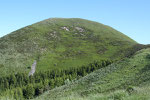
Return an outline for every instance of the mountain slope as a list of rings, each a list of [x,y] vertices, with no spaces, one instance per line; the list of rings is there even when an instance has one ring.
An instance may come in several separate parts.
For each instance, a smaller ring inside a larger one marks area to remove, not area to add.
[[[111,59],[116,60],[121,58],[125,56],[125,52],[120,52],[126,49],[131,47],[137,43],[133,40],[121,33],[108,26],[95,22],[82,19],[74,18],[67,19],[63,18],[51,18],[53,19],[48,19],[34,24],[23,28],[13,32],[1,38],[0,39],[0,74],[1,76],[13,73],[22,72],[29,72],[32,64],[34,60],[37,60],[37,67],[36,71],[41,71],[49,69],[66,69],[70,67],[76,67],[87,64],[95,60],[106,59]]]
[[[43,95],[35,99],[40,100],[55,100],[78,100],[83,99],[88,100],[92,99],[93,100],[97,100],[101,99],[108,100],[108,99],[115,100],[118,98],[120,99],[123,100],[149,100],[149,92],[147,91],[150,91],[149,86],[150,86],[149,82],[150,82],[150,56],[150,49],[144,49],[142,50],[137,52],[133,57],[124,59],[123,61],[119,61],[104,68],[102,68],[80,79],[65,85],[61,87],[56,88],[47,92]],[[128,94],[127,96],[127,90],[126,90],[129,86],[137,86],[141,88],[135,88],[135,92],[136,91],[133,95]],[[116,90],[118,90],[119,89],[125,89],[125,90],[121,91],[116,94],[110,95],[111,94]],[[114,98],[116,95],[116,99]],[[122,99],[121,98],[125,97]],[[113,99],[112,97],[113,95]]]

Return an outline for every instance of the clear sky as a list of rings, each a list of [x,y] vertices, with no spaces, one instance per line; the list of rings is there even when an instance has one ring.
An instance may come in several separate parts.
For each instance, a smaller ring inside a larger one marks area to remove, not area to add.
[[[110,26],[127,35],[138,42],[139,43],[146,44],[150,44],[150,0],[0,0],[0,37],[1,37],[11,32],[23,27],[34,23],[48,18],[58,17],[69,18],[82,18],[91,20],[99,22]]]

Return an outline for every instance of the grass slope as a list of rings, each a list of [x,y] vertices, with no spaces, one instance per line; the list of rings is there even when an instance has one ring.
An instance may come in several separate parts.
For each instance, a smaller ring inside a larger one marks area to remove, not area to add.
[[[10,34],[0,38],[0,76],[1,76],[13,73],[22,72],[29,72],[30,70],[29,66],[31,66],[34,60],[37,60],[37,71],[40,71],[50,69],[63,69],[71,67],[77,67],[94,61],[92,60],[109,59],[118,59],[123,58],[124,54],[123,50],[137,44],[136,42],[123,34],[108,26],[95,22],[82,19],[74,18],[67,19],[63,18],[51,18],[53,19],[48,19],[23,28],[13,32]],[[119,53],[119,54],[117,52],[121,52]]]
[[[150,48],[148,49],[144,49],[140,51],[136,52],[136,53],[133,57],[124,59],[125,60],[119,61],[104,68],[98,70],[80,79],[65,85],[61,87],[56,88],[47,92],[43,95],[35,99],[38,100],[100,100],[109,100],[107,99],[114,100],[149,100],[149,96],[150,90],[149,86],[150,78]],[[130,86],[135,86],[135,93],[129,95],[127,91],[126,93],[126,88]]]

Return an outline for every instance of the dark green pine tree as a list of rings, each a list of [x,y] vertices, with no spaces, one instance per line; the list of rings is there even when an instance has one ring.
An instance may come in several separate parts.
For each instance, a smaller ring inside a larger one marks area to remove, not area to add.
[[[35,93],[35,91],[32,84],[28,85],[23,91],[23,94],[26,99],[32,99]]]
[[[12,76],[11,74],[9,80],[9,84],[10,88],[12,88],[16,86],[16,81],[17,83],[16,78],[14,74]]]
[[[54,79],[50,79],[49,83],[50,89],[52,89],[56,86],[54,85],[55,83]]]
[[[35,88],[35,95],[37,96],[43,93],[43,85],[44,84],[40,83],[36,85]]]
[[[7,89],[9,88],[9,83],[7,79],[5,79],[4,82],[4,88]]]

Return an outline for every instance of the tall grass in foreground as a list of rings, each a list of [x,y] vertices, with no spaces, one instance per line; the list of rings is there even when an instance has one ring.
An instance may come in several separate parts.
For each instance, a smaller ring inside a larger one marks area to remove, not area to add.
[[[91,94],[87,96],[82,97],[82,96],[77,94],[73,94],[69,96],[57,99],[60,100],[150,100],[150,87],[143,87],[139,88],[138,87],[134,88],[135,90],[134,89],[135,93],[134,91],[132,94],[130,94],[125,90],[118,90],[114,92],[110,93],[100,94],[96,93],[98,94]]]

